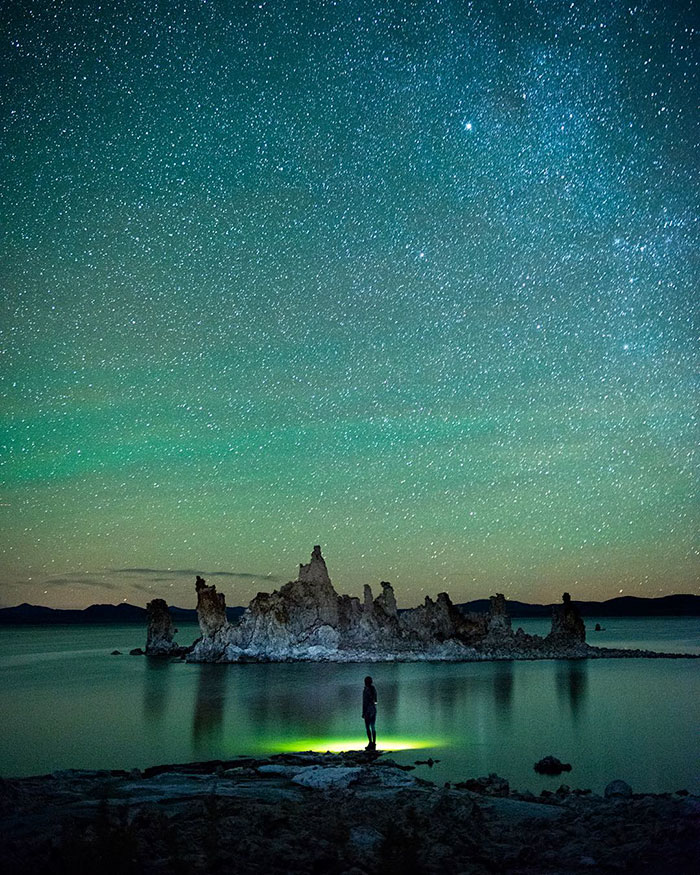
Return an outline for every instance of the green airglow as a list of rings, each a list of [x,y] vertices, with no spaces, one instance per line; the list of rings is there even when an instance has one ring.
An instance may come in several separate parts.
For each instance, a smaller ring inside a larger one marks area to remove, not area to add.
[[[447,590],[456,604],[502,591],[511,600],[557,602],[565,589],[580,600],[698,591],[697,409],[696,119],[689,93],[697,62],[689,47],[687,4],[650,0],[629,11],[624,3],[370,3],[125,3],[33,3],[9,3],[0,61],[12,109],[2,125],[4,172],[0,314],[0,604],[32,603],[64,608],[123,601],[144,605],[154,597],[192,608],[194,573],[215,574],[230,607],[291,579],[313,545],[321,543],[336,590],[355,596],[389,579],[403,608]]]

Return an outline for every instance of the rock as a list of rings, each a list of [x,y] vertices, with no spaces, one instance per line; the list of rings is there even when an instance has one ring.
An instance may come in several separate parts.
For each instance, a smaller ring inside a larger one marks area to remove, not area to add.
[[[298,581],[303,583],[322,584],[330,584],[330,579],[328,574],[327,567],[322,555],[320,546],[316,545],[313,549],[310,562],[306,565],[300,564],[299,571]]]
[[[494,773],[490,773],[488,776],[470,779],[454,785],[459,789],[466,789],[472,792],[491,796],[504,797],[509,795],[510,790],[508,781]]]
[[[427,595],[423,605],[412,610],[404,611],[401,615],[401,623],[402,627],[417,638],[424,642],[445,642],[455,638],[468,643],[471,639],[471,628],[468,621],[452,603],[447,593],[439,593],[435,602]]]
[[[556,757],[549,755],[543,758],[534,765],[534,770],[542,774],[557,775],[564,771],[571,771],[572,767],[571,764],[563,763]]]
[[[376,829],[370,826],[356,826],[350,829],[349,838],[349,843],[358,851],[364,854],[373,854],[379,847],[384,840],[384,836]]]
[[[118,650],[113,650],[110,655],[122,655],[122,652]]]
[[[617,779],[611,782],[605,787],[604,793],[605,799],[628,798],[632,798],[632,788],[625,781]]]
[[[360,777],[362,771],[361,767],[309,766],[300,770],[292,778],[293,783],[303,786],[316,789],[337,789],[346,788]]]
[[[566,809],[560,804],[546,804],[541,801],[529,801],[498,796],[492,796],[489,800],[488,807],[491,812],[497,815],[502,822],[515,826],[525,822],[543,821],[547,820],[552,821],[560,820]]]
[[[380,594],[374,599],[370,585],[364,585],[363,599],[335,592],[319,545],[315,545],[308,564],[300,564],[298,578],[270,593],[258,592],[236,624],[227,621],[225,597],[198,575],[196,579],[197,609],[202,636],[187,650],[168,644],[169,628],[163,612],[159,615],[165,627],[155,637],[164,653],[186,656],[191,662],[252,662],[298,660],[346,662],[390,661],[466,661],[486,659],[579,658],[598,656],[653,656],[658,654],[590,647],[585,642],[585,627],[567,592],[561,605],[554,608],[551,633],[545,638],[525,633],[520,627],[514,634],[503,593],[491,597],[489,614],[463,614],[444,592],[413,609],[399,610],[392,585],[382,580]]]
[[[154,599],[147,604],[148,618],[148,626],[146,647],[145,652],[147,656],[168,657],[176,654],[181,650],[173,639],[175,631],[171,615],[166,602],[162,599]]]
[[[202,577],[197,576],[195,586],[197,597],[197,608],[198,620],[203,637],[214,636],[228,626],[226,611],[225,598],[223,594],[217,593],[215,585],[208,586]]]
[[[551,631],[545,640],[561,647],[574,646],[585,642],[585,625],[576,607],[572,602],[569,593],[565,592],[562,597],[562,605],[553,607]]]
[[[501,593],[490,597],[490,610],[488,622],[488,636],[502,636],[511,634],[511,620],[508,614],[505,596]]]
[[[596,623],[594,629],[594,631],[599,632],[597,631],[602,631],[602,627],[601,627],[600,623]]]
[[[144,651],[140,648],[134,648],[129,651],[130,656],[131,655],[144,655]]]
[[[381,581],[382,592],[375,600],[375,607],[379,608],[388,618],[397,618],[397,605],[393,589],[390,583],[386,581]]]

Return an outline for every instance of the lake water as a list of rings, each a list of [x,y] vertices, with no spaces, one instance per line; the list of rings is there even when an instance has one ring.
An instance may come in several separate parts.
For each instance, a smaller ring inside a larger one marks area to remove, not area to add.
[[[145,631],[137,626],[0,628],[0,700],[3,728],[0,738],[0,776],[22,776],[69,768],[126,768],[292,750],[360,748],[366,743],[360,712],[363,676],[373,675],[379,696],[377,729],[380,748],[389,748],[397,761],[412,764],[417,759],[441,759],[435,767],[420,766],[414,773],[441,783],[496,772],[520,790],[555,789],[562,782],[600,792],[613,777],[627,780],[635,791],[700,791],[700,660],[621,660],[506,662],[493,663],[336,665],[332,664],[202,665],[158,662],[128,655],[128,649],[144,645]],[[700,653],[700,619],[600,619],[604,632],[588,634],[590,643]],[[550,753],[573,765],[572,771],[557,778],[537,776],[532,767],[536,760]],[[513,621],[528,631],[547,632],[547,621]],[[197,629],[183,626],[178,640],[186,644],[196,637]],[[126,655],[110,656],[114,648]]]

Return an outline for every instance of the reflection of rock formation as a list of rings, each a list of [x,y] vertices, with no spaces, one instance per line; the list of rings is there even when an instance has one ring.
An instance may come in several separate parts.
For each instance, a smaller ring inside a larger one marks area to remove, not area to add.
[[[306,687],[301,691],[297,680],[298,676],[291,666],[263,664],[245,668],[250,680],[247,689],[255,689],[255,693],[244,703],[247,718],[261,737],[270,738],[295,737],[327,737],[331,734],[336,715],[347,711],[349,699],[347,689],[337,683],[338,675],[334,672],[324,677],[323,667],[319,667]],[[353,698],[356,699],[356,691],[353,686]]]
[[[193,723],[193,739],[197,745],[204,741],[217,740],[221,734],[223,726],[223,718],[227,676],[225,667],[216,665],[200,665]]]
[[[556,679],[557,689],[560,696],[568,698],[572,713],[576,715],[584,702],[587,693],[588,677],[588,662],[583,659],[560,660],[557,665]]]
[[[177,630],[174,628],[172,618],[167,605],[163,599],[154,599],[147,604],[148,620],[147,642],[145,651],[147,656],[170,656],[177,655],[183,651],[173,639]]]
[[[493,689],[496,706],[499,711],[506,714],[510,712],[513,690],[513,662],[510,660],[505,660],[495,663],[494,670]]]
[[[147,664],[144,689],[143,711],[148,721],[156,722],[162,720],[168,708],[169,690],[171,674],[168,662],[164,660],[149,660]]]

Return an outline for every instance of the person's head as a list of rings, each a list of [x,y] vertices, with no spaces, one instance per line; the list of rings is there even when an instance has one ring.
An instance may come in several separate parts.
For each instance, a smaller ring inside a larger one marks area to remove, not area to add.
[[[364,682],[366,686],[370,686],[372,683],[372,677],[370,676],[366,676]]]

